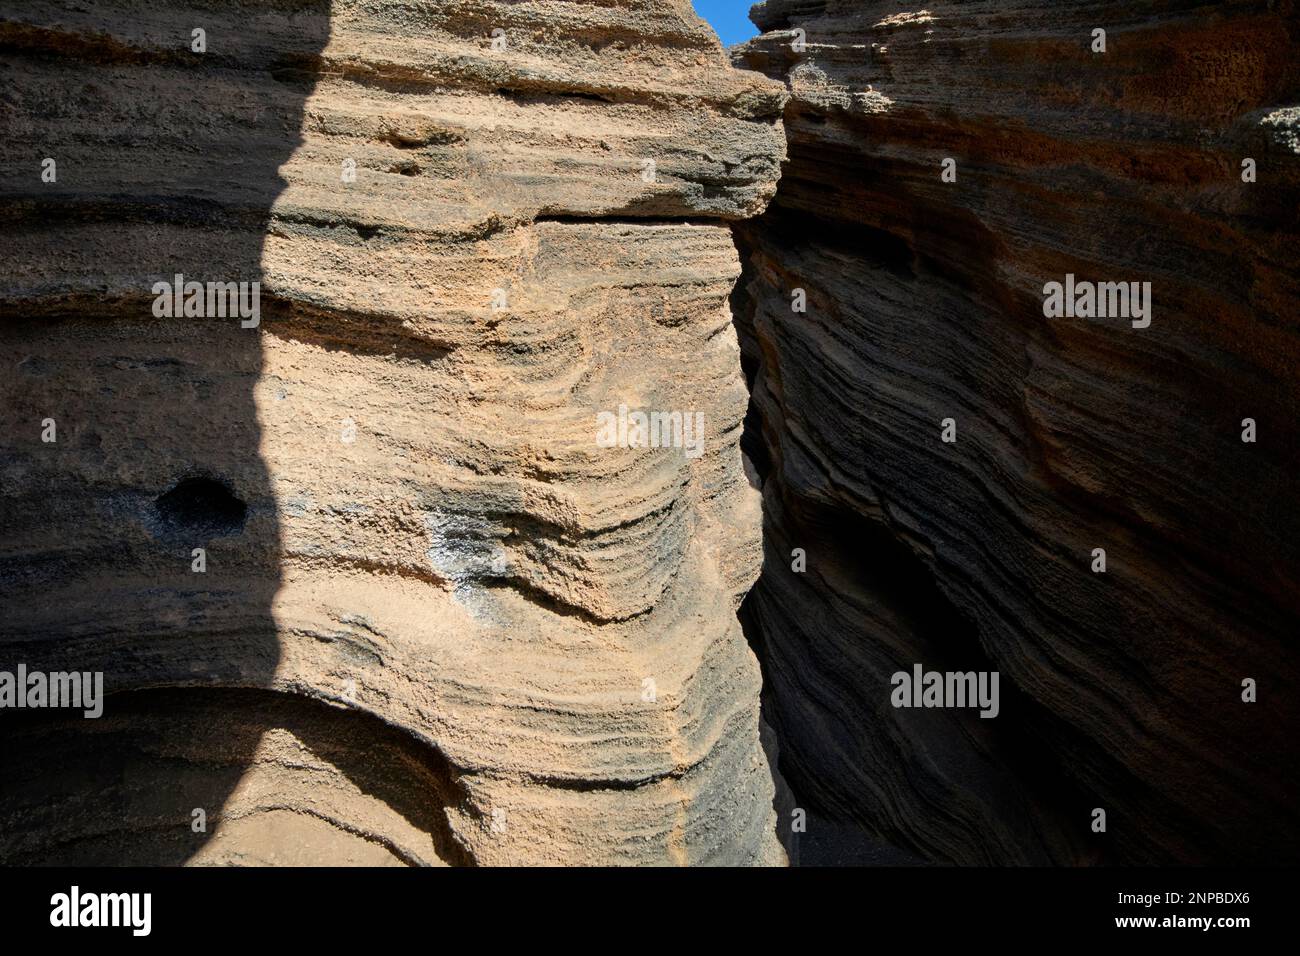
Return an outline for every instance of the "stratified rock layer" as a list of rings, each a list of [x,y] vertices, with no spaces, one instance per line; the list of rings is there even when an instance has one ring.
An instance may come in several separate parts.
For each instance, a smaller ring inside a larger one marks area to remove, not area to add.
[[[758,735],[759,670],[734,614],[759,569],[759,502],[742,469],[738,444],[747,397],[727,299],[740,269],[728,223],[760,212],[774,191],[783,149],[781,84],[736,70],[687,1],[406,3],[352,0],[182,4],[124,0],[88,5],[39,0],[0,12],[0,110],[6,143],[0,199],[4,446],[0,463],[0,557],[4,602],[0,668],[103,671],[111,696],[99,721],[50,714],[2,715],[0,857],[7,862],[775,863],[784,859],[774,836],[772,780]],[[703,415],[703,449],[599,447],[596,415],[619,407]],[[157,316],[153,284],[184,281],[260,282],[260,326],[244,328],[238,318]],[[55,159],[56,182],[42,181],[43,159]]]
[[[1300,854],[1294,739],[1300,698],[1294,642],[1300,625],[1300,511],[1293,500],[1299,440],[1300,20],[1294,2],[1177,3],[927,2],[767,0],[752,15],[766,33],[736,53],[737,62],[788,82],[789,163],[769,213],[738,228],[747,272],[737,310],[754,394],[751,454],[765,475],[766,568],[745,609],[764,664],[767,713],[780,737],[782,770],[813,813],[926,859],[964,863],[1296,861]],[[1001,676],[1001,714],[892,708],[890,675],[919,663],[932,670],[998,670]],[[1154,303],[1150,327],[1135,329],[1128,318],[1044,318],[1043,286],[1072,273],[1082,281],[1150,281]],[[807,573],[792,571],[792,549],[807,550]],[[1242,702],[1245,679],[1258,682],[1258,703]],[[807,291],[807,313],[791,310],[796,288]],[[1092,572],[1095,548],[1107,552],[1106,573]],[[1245,418],[1257,423],[1258,441],[1242,442]],[[1092,52],[1095,29],[1106,30],[1106,52]],[[1243,182],[1243,160],[1253,159],[1258,181]],[[1096,808],[1107,813],[1106,833],[1092,831]],[[943,181],[944,159],[955,159],[955,182]],[[950,417],[957,441],[940,440]]]

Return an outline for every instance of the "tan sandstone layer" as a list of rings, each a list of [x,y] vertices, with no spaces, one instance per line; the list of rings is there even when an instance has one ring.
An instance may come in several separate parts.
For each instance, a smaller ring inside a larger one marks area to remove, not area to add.
[[[4,447],[0,459],[0,562],[4,599],[0,668],[103,671],[111,694],[100,720],[5,713],[0,773],[0,858],[7,862],[777,863],[772,784],[758,736],[759,671],[734,614],[759,569],[759,506],[737,449],[747,396],[727,299],[740,268],[728,224],[760,212],[773,194],[784,149],[781,83],[731,69],[715,37],[683,0],[398,3],[394,0],[78,3],[37,0],[0,11],[0,122],[6,143],[0,188]],[[156,317],[152,285],[181,273],[187,281],[260,281],[260,325],[245,329],[238,318]],[[619,407],[703,414],[703,451],[598,447],[595,416]],[[57,182],[41,181],[44,158],[56,159]],[[193,549],[205,548],[206,572],[192,571]],[[44,420],[55,419],[57,442],[42,442]],[[193,29],[205,30],[206,52],[193,52]]]

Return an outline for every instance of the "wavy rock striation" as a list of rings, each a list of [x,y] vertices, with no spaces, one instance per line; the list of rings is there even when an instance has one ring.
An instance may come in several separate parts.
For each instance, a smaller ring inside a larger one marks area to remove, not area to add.
[[[760,567],[760,508],[737,449],[747,396],[727,300],[740,266],[728,224],[761,212],[773,194],[784,150],[782,84],[736,69],[686,0],[567,3],[276,0],[254,3],[35,0],[0,13],[0,112],[7,141],[0,184],[4,449],[0,450],[0,567],[4,597],[0,669],[103,671],[110,696],[98,721],[47,710],[2,714],[0,857],[9,862],[777,863],[772,780],[759,740],[759,671],[734,614]],[[257,316],[167,315],[153,285],[182,281],[260,284]],[[658,448],[601,446],[596,417],[625,407],[704,424]]]
[[[923,859],[961,863],[1296,861],[1300,848],[1293,741],[1299,699],[1294,641],[1300,626],[1300,511],[1292,501],[1299,446],[1300,19],[1294,2],[1176,3],[1150,10],[1119,3],[767,0],[752,13],[765,34],[734,53],[736,62],[787,82],[789,158],[777,199],[763,218],[737,225],[746,272],[735,306],[754,396],[746,447],[765,479],[766,568],[744,610],[765,668],[765,709],[780,738],[782,772],[802,801],[833,832],[856,832],[868,857],[881,842]],[[918,663],[934,671],[999,671],[1001,713],[984,720],[968,709],[902,709],[891,706],[891,676]],[[1150,326],[1131,316],[1045,317],[1044,285],[1072,275],[1081,282],[1151,282]],[[791,570],[794,548],[806,549],[807,572]],[[1243,680],[1257,681],[1258,702],[1243,702]],[[1106,832],[1094,832],[1094,809],[1106,811]],[[1093,572],[1096,548],[1106,551],[1106,572]],[[806,313],[791,308],[797,289],[807,293]],[[956,441],[943,442],[943,420],[952,419]]]

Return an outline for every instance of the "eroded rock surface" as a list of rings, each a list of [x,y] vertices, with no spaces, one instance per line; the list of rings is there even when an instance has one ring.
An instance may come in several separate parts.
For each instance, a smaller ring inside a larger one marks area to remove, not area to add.
[[[782,769],[799,798],[828,824],[930,860],[964,863],[1288,861],[1300,856],[1294,747],[1300,607],[1300,509],[1296,509],[1300,167],[1295,121],[1300,97],[1300,20],[1293,2],[1142,4],[1115,3],[769,0],[752,14],[765,33],[737,53],[737,62],[788,82],[789,159],[777,199],[765,217],[737,227],[748,272],[737,309],[754,395],[751,454],[765,475],[766,565],[746,612],[764,664],[766,710],[780,737]],[[1000,671],[1001,714],[982,720],[970,710],[892,708],[890,675],[918,664],[937,671]],[[1150,281],[1153,304],[1149,328],[1123,318],[1045,318],[1043,285],[1072,275],[1091,282]],[[793,548],[807,550],[807,573],[791,571]],[[1242,702],[1244,679],[1258,681],[1258,703]],[[1092,832],[1094,808],[1107,811],[1107,833]],[[807,291],[807,313],[791,310],[795,289]],[[1258,441],[1242,442],[1245,418],[1257,423]],[[1107,552],[1107,572],[1093,573],[1095,548]],[[1106,30],[1106,51],[1093,53],[1094,29]],[[1254,160],[1258,181],[1243,182],[1243,160]],[[940,440],[951,417],[957,441]]]
[[[2,715],[0,855],[6,862],[778,863],[784,858],[774,835],[772,779],[758,739],[759,670],[734,616],[760,565],[759,504],[737,449],[747,397],[727,298],[740,269],[728,224],[760,212],[773,194],[783,153],[783,84],[737,70],[686,0],[500,3],[285,0],[261,3],[30,2],[0,8],[0,120],[6,140],[0,186],[4,448],[0,466],[3,621],[0,669],[103,671],[110,696],[98,721],[44,711]],[[703,415],[703,447],[600,448],[595,417],[620,408]],[[260,282],[260,319],[156,315],[155,282]]]

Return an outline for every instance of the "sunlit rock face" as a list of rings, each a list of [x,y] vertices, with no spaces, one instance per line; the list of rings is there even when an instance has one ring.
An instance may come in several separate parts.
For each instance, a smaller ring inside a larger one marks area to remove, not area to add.
[[[770,771],[759,743],[759,670],[734,614],[761,563],[759,497],[744,472],[738,441],[748,399],[728,298],[740,267],[729,225],[766,208],[784,155],[783,83],[736,69],[686,0],[511,3],[284,0],[253,4],[34,0],[0,8],[0,108],[6,139],[0,183],[0,297],[2,670],[102,671],[108,696],[98,720],[46,709],[0,715],[0,858],[6,862],[780,864]],[[214,315],[207,283],[244,283],[250,309]]]
[[[1294,750],[1300,610],[1300,511],[1295,504],[1300,296],[1300,21],[1293,2],[1132,5],[1124,3],[766,1],[752,15],[766,33],[737,52],[735,62],[788,83],[789,158],[776,201],[763,217],[737,226],[745,269],[736,309],[754,397],[746,444],[764,479],[766,567],[743,612],[764,666],[766,714],[780,737],[782,771],[813,817],[803,848],[818,846],[816,826],[860,838],[865,856],[891,845],[897,858],[964,863],[1296,861],[1300,845]],[[1001,711],[989,720],[968,709],[893,707],[894,673],[998,671]],[[1045,286],[1070,282],[1150,282],[1150,313],[1045,310]],[[806,549],[806,571],[792,570],[794,548]]]

